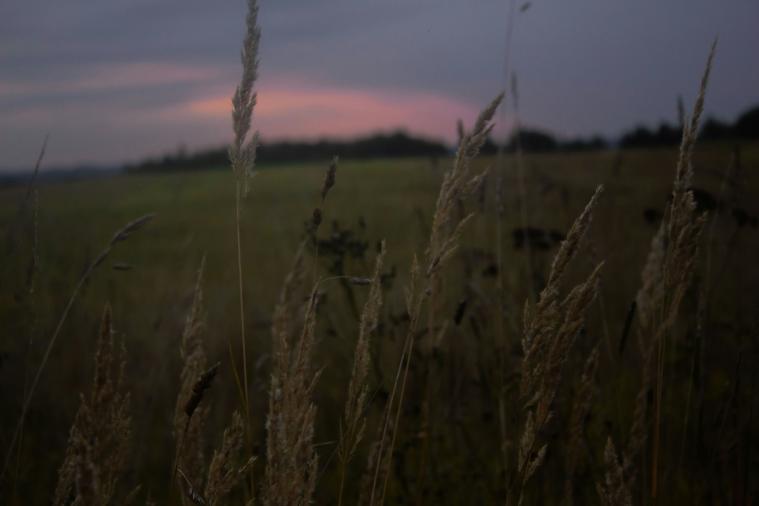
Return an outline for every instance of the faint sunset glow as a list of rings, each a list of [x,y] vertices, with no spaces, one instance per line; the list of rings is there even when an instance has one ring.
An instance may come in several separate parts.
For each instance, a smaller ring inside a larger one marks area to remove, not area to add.
[[[259,93],[254,122],[264,139],[343,137],[402,128],[430,137],[453,140],[456,120],[460,118],[470,119],[477,113],[477,106],[434,94],[386,90],[364,90],[341,88],[319,88],[299,86],[293,83],[280,83],[264,86]],[[165,112],[167,119],[172,118],[192,117],[209,120],[229,120],[231,108],[229,95],[218,95],[193,100]]]

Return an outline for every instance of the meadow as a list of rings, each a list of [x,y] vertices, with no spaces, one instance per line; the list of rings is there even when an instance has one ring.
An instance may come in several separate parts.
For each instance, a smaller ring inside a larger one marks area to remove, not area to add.
[[[478,157],[505,94],[487,104],[472,125],[460,125],[456,155],[431,159],[324,160],[322,164],[256,166],[257,133],[252,132],[260,34],[257,2],[249,0],[240,80],[233,95],[229,166],[170,173],[126,174],[95,180],[0,189],[0,221],[4,235],[0,280],[0,391],[1,501],[5,504],[103,505],[118,504],[261,504],[272,506],[319,504],[604,504],[750,504],[759,493],[756,389],[759,217],[756,200],[759,144],[745,140],[699,145],[700,123],[717,41],[711,48],[693,109],[680,108],[681,148],[528,154],[520,146],[497,158]]]
[[[204,295],[206,319],[204,341],[210,361],[223,363],[206,402],[210,407],[209,435],[219,434],[239,402],[227,352],[230,335],[238,355],[239,305],[236,289],[233,177],[226,169],[201,172],[119,176],[107,179],[40,186],[37,212],[29,226],[12,227],[27,188],[3,189],[0,216],[9,235],[2,270],[0,317],[4,331],[1,368],[3,447],[7,447],[18,416],[23,392],[72,289],[88,263],[123,223],[150,212],[157,216],[117,248],[87,283],[64,325],[28,415],[20,452],[15,456],[6,497],[16,504],[46,503],[54,487],[81,392],[89,388],[98,329],[105,301],[111,305],[114,331],[127,347],[125,380],[131,394],[132,442],[120,487],[142,485],[140,493],[166,504],[175,442],[172,425],[182,363],[178,350],[200,260],[205,257]],[[545,285],[550,264],[560,241],[600,183],[605,188],[569,278],[577,281],[601,259],[605,260],[597,295],[567,366],[567,382],[557,400],[565,411],[578,387],[585,357],[596,347],[599,351],[598,369],[592,382],[598,394],[584,424],[580,470],[574,492],[581,503],[595,502],[607,434],[624,441],[640,380],[640,359],[627,316],[641,284],[641,271],[671,188],[677,151],[663,149],[525,156],[526,215],[530,226],[546,232],[519,242],[521,192],[513,155],[504,159],[501,234],[503,292],[497,291],[497,218],[494,170],[466,206],[476,211],[446,272],[435,314],[434,339],[415,360],[401,435],[388,498],[391,503],[495,503],[505,497],[508,470],[500,457],[501,423],[519,424],[517,413],[499,421],[494,375],[493,309],[501,300],[509,365],[504,382],[509,410],[519,409],[518,381],[523,304]],[[739,171],[724,189],[734,147],[728,143],[703,146],[694,154],[695,183],[708,212],[707,233],[699,273],[683,303],[683,315],[696,315],[700,287],[709,282],[700,406],[694,402],[687,432],[684,401],[696,351],[694,318],[682,317],[673,333],[667,373],[664,465],[666,502],[694,498],[699,502],[735,501],[757,487],[749,478],[756,469],[756,424],[744,416],[755,408],[753,363],[757,353],[755,301],[759,272],[753,265],[759,241],[753,195],[758,186],[759,146],[743,143]],[[450,160],[389,159],[339,163],[336,182],[322,209],[324,221],[309,259],[321,275],[370,276],[380,240],[386,240],[383,290],[385,299],[373,345],[368,415],[371,429],[379,422],[408,322],[404,315],[403,288],[409,284],[410,258],[424,251],[440,183]],[[254,443],[254,473],[262,473],[271,355],[271,325],[277,296],[308,226],[328,164],[260,167],[244,205],[241,220]],[[320,504],[335,501],[336,475],[334,453],[366,287],[336,280],[323,285],[324,299],[318,313],[314,364],[322,373],[314,393],[317,410],[315,442],[320,463],[316,491]],[[563,495],[566,424],[558,424],[546,436],[556,445],[529,489],[532,501],[554,503]],[[367,450],[361,447],[348,481],[349,502],[356,501]],[[495,159],[480,159],[477,167],[494,166]],[[737,208],[748,214],[748,222],[739,221]]]

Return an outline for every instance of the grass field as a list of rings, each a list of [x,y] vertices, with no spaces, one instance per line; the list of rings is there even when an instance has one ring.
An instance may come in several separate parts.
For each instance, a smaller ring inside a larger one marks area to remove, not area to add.
[[[12,461],[12,504],[45,503],[54,488],[80,392],[89,389],[95,340],[104,303],[112,304],[114,328],[127,347],[127,384],[132,396],[133,442],[121,488],[142,484],[142,492],[165,504],[174,446],[172,422],[181,366],[178,348],[200,260],[205,255],[206,343],[210,362],[222,361],[220,376],[211,391],[209,444],[215,444],[238,401],[226,349],[230,336],[238,356],[239,324],[234,234],[234,183],[227,169],[200,172],[118,176],[107,179],[40,186],[37,217],[17,214],[26,188],[0,189],[0,222],[6,234],[0,276],[0,385],[4,407],[0,413],[0,442],[7,449],[26,389],[68,298],[81,273],[121,225],[145,213],[157,213],[151,224],[117,246],[88,282],[63,327],[28,414],[20,452]],[[718,204],[702,199],[708,219],[697,276],[685,299],[668,357],[661,465],[665,482],[661,505],[688,498],[710,502],[734,501],[757,489],[757,424],[749,417],[756,408],[756,376],[750,370],[757,357],[756,293],[759,286],[759,231],[749,218],[757,215],[759,145],[742,146],[739,177],[721,190],[733,145],[717,144],[698,148],[695,157],[696,187],[709,193]],[[500,456],[501,445],[517,445],[513,439],[502,440],[498,423],[517,423],[518,391],[507,387],[509,413],[499,422],[492,382],[494,351],[491,335],[497,291],[495,169],[485,184],[485,198],[465,203],[478,214],[468,226],[454,260],[447,267],[435,310],[439,320],[423,331],[435,337],[411,368],[412,379],[388,499],[392,502],[450,504],[497,502],[503,495],[508,471]],[[583,278],[601,258],[605,261],[598,294],[569,363],[567,381],[558,398],[562,414],[568,409],[585,357],[598,342],[601,357],[597,377],[598,396],[586,423],[581,469],[574,492],[579,504],[595,500],[595,483],[601,479],[606,435],[625,441],[639,384],[639,360],[634,333],[626,344],[620,343],[628,312],[641,283],[641,271],[654,233],[670,192],[677,155],[675,149],[526,156],[526,213],[529,226],[565,234],[598,185],[606,185],[588,235],[566,285]],[[324,220],[319,235],[318,275],[370,276],[379,240],[387,243],[385,298],[371,371],[370,440],[397,364],[404,328],[403,292],[413,255],[423,253],[446,160],[406,160],[340,161],[336,184],[323,208]],[[262,474],[271,344],[271,318],[276,298],[319,196],[325,165],[260,167],[243,208],[242,221],[248,348],[256,454],[260,457],[252,475]],[[367,289],[337,280],[322,285],[326,297],[318,314],[316,366],[323,371],[314,395],[318,407],[315,441],[319,458],[318,502],[332,503],[337,478],[332,457],[351,368],[358,316]],[[515,159],[507,157],[503,170],[505,211],[502,226],[504,289],[501,296],[509,364],[519,362],[523,302],[544,286],[558,238],[536,240],[528,250],[515,247],[514,229],[521,226]],[[695,361],[694,325],[699,287],[711,284],[700,374],[704,381],[701,398],[688,406],[692,417],[685,428],[685,400]],[[565,488],[561,471],[565,456],[559,446],[549,451],[543,471],[532,481],[527,496],[537,503],[556,502]],[[367,449],[362,447],[349,475],[346,497],[357,495]],[[563,427],[549,427],[550,441],[565,439]],[[748,213],[749,222],[740,224],[735,209]],[[519,374],[516,365],[506,376]]]

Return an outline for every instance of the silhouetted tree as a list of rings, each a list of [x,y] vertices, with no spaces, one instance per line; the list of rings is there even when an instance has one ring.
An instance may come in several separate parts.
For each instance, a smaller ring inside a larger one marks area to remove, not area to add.
[[[681,137],[681,133],[680,129],[672,126],[666,122],[662,122],[656,131],[652,131],[643,126],[639,126],[632,130],[624,134],[620,140],[620,146],[627,148],[644,147],[651,147],[670,146],[679,144]]]
[[[447,155],[450,151],[447,145],[440,142],[410,136],[404,132],[400,131],[387,134],[379,134],[351,141],[321,140],[310,142],[287,141],[267,143],[263,142],[257,150],[257,162],[262,163],[282,163],[327,160],[336,155],[346,158],[365,159],[383,157],[408,157],[425,156],[434,157]],[[159,159],[151,159],[127,168],[128,171],[158,171],[191,170],[226,167],[228,163],[227,148],[219,148],[190,155],[183,151],[173,155],[167,155]]]
[[[750,109],[742,114],[737,120],[733,129],[735,137],[750,139],[759,138],[759,106]]]
[[[734,137],[733,126],[713,118],[709,118],[704,124],[701,131],[700,136],[702,140],[722,140]]]
[[[559,144],[552,135],[543,131],[531,129],[522,129],[513,132],[507,145],[510,152],[516,150],[517,142],[521,145],[521,149],[526,152],[547,152],[556,150]]]
[[[569,151],[590,151],[608,149],[608,142],[602,137],[597,135],[588,139],[582,138],[576,138],[560,143],[559,148],[560,150]]]

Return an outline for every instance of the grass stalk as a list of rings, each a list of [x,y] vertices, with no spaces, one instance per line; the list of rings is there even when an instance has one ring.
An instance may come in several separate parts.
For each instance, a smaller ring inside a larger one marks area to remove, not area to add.
[[[388,400],[388,412],[383,424],[379,441],[377,463],[373,475],[369,504],[374,504],[382,461],[391,461],[396,439],[416,336],[418,323],[422,316],[422,309],[443,267],[458,248],[459,237],[472,215],[460,216],[458,206],[460,200],[471,194],[479,185],[484,174],[472,175],[471,165],[492,129],[492,119],[503,98],[502,92],[480,113],[471,132],[462,137],[452,168],[444,177],[437,199],[423,270],[415,255],[411,270],[411,279],[406,290],[406,310],[409,317],[409,323],[392,390]],[[379,497],[379,505],[384,503],[389,477],[387,472],[382,479],[382,487]],[[391,418],[395,423],[389,445],[385,447]]]
[[[72,308],[78,297],[80,292],[96,269],[105,261],[117,244],[124,241],[133,233],[141,228],[154,218],[155,214],[147,214],[128,223],[114,234],[111,240],[92,262],[87,267],[77,282],[67,302],[49,341],[28,391],[23,401],[19,420],[13,434],[6,454],[0,479],[5,476],[13,451],[20,434],[33,397],[56,342]]]
[[[248,382],[246,338],[245,309],[244,296],[242,250],[241,227],[241,186],[238,180],[235,186],[235,220],[238,286],[240,313],[240,339],[243,367],[242,379],[240,379],[236,369],[234,373],[239,386],[242,380],[243,396],[243,405],[246,421],[250,422],[250,410]]]
[[[234,139],[229,149],[229,157],[235,180],[235,237],[237,262],[238,292],[240,311],[240,343],[242,358],[242,378],[240,376],[234,356],[231,335],[228,340],[228,349],[234,375],[237,383],[246,422],[246,435],[250,441],[250,402],[249,398],[245,315],[243,263],[242,258],[241,215],[242,199],[248,190],[249,181],[254,169],[258,139],[257,131],[250,134],[252,117],[257,100],[257,95],[253,88],[258,76],[258,50],[260,39],[260,29],[258,25],[258,0],[247,0],[246,31],[243,41],[241,54],[242,76],[232,98],[232,123]]]

